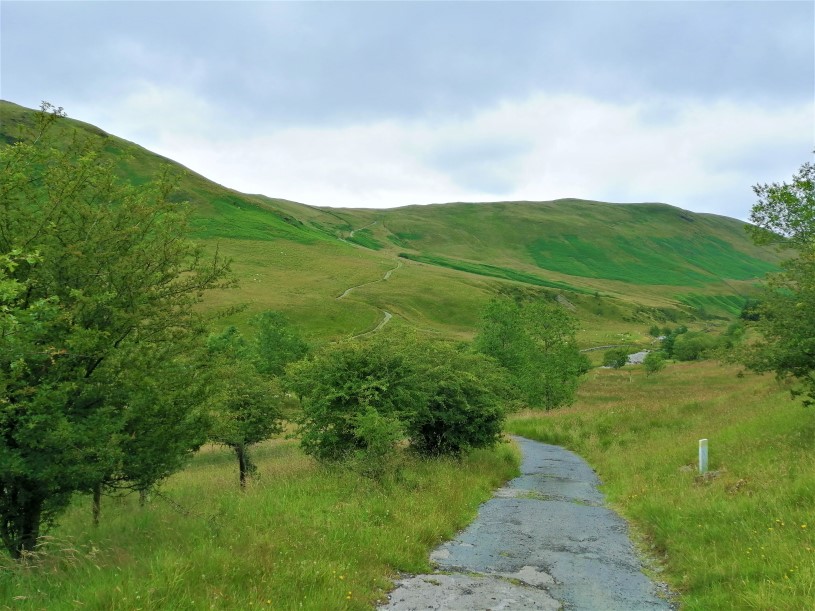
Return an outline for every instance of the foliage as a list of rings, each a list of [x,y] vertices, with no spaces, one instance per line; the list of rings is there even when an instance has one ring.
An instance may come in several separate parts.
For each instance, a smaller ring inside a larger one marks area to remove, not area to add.
[[[656,325],[652,325],[649,329],[649,335],[655,338],[659,337],[662,333],[662,332],[659,326],[655,324]]]
[[[643,366],[648,376],[657,373],[665,368],[665,359],[663,353],[660,351],[652,351],[646,355],[643,361]]]
[[[377,333],[373,338],[366,340],[352,340],[324,347],[308,359],[294,363],[287,368],[287,384],[301,398],[303,411],[299,432],[302,446],[305,452],[321,460],[335,461],[350,457],[354,452],[372,450],[380,453],[381,447],[375,447],[371,437],[361,425],[370,412],[375,412],[382,422],[403,421],[424,398],[415,363],[392,337]]]
[[[629,349],[625,348],[614,348],[604,352],[603,359],[603,365],[609,367],[616,369],[624,367],[628,362]]]
[[[34,548],[42,525],[49,526],[64,508],[73,493],[97,489],[100,483],[131,481],[140,488],[173,470],[200,441],[201,431],[193,402],[182,392],[166,392],[181,374],[189,383],[193,394],[198,379],[195,368],[187,369],[203,328],[194,308],[204,291],[223,285],[227,267],[217,258],[205,263],[199,249],[185,238],[187,209],[170,201],[172,182],[166,177],[139,188],[123,185],[115,178],[112,167],[78,137],[63,151],[51,147],[48,130],[62,120],[63,112],[44,104],[32,136],[0,150],[0,254],[3,262],[0,321],[0,533],[7,550],[16,557]],[[155,427],[172,426],[164,435],[179,436],[167,444]]]
[[[785,249],[792,249],[798,255],[782,262],[782,272],[769,276],[760,304],[756,307],[760,315],[754,323],[764,338],[743,352],[742,359],[747,366],[756,371],[774,371],[780,379],[788,378],[797,382],[792,393],[805,395],[805,404],[815,404],[815,163],[804,163],[789,183],[754,186],[758,199],[751,212],[751,219],[756,225],[750,230],[757,243],[774,243]]]
[[[588,371],[589,363],[586,357],[579,352],[575,340],[577,321],[564,307],[541,300],[519,302],[504,298],[492,299],[486,308],[475,344],[479,351],[493,358],[509,372],[513,384],[530,407],[555,408],[572,402],[581,376]]]
[[[258,372],[247,342],[234,327],[228,327],[222,333],[210,336],[208,343],[212,371],[216,377],[216,389],[209,398],[213,423],[209,439],[232,448],[235,452],[239,468],[239,480],[241,487],[245,487],[247,478],[257,471],[249,453],[249,446],[265,440],[281,432],[282,428],[281,405],[281,392],[277,384]]]
[[[286,365],[302,358],[308,353],[309,347],[300,335],[298,329],[287,320],[283,313],[269,310],[259,314],[250,322],[257,330],[251,344],[254,360],[257,370],[261,373],[279,377],[284,374]]]
[[[414,450],[423,455],[460,454],[474,448],[487,447],[498,441],[504,416],[503,401],[505,396],[500,374],[495,364],[483,356],[443,343],[420,339],[413,335],[380,334],[364,340],[352,340],[325,347],[309,359],[295,363],[288,368],[289,385],[302,399],[303,418],[300,423],[301,444],[306,452],[321,460],[334,461],[355,456],[380,461],[403,439],[407,439]]]
[[[506,373],[491,360],[483,355],[441,342],[427,342],[417,345],[417,364],[425,395],[423,403],[418,405],[407,419],[406,428],[412,447],[422,455],[459,455],[472,449],[492,446],[500,439],[505,413],[504,405],[510,393],[504,380]]]

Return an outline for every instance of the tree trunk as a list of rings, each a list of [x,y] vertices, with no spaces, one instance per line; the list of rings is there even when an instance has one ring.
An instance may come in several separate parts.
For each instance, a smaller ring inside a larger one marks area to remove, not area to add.
[[[93,492],[92,510],[93,522],[93,527],[98,527],[101,510],[101,504],[102,486],[101,482],[94,487]]]
[[[246,448],[244,444],[238,444],[234,446],[238,460],[239,466],[239,473],[240,485],[242,489],[245,489],[246,484],[246,480],[251,470],[251,463]]]
[[[140,508],[145,506],[148,499],[148,493],[147,489],[140,489],[139,492],[139,504]]]
[[[19,559],[27,553],[33,552],[38,542],[44,498],[36,495],[31,495],[12,493],[12,499],[19,501],[14,504],[13,515],[3,516],[0,520],[0,534],[4,543],[12,558]],[[20,501],[19,496],[24,496],[24,500]]]

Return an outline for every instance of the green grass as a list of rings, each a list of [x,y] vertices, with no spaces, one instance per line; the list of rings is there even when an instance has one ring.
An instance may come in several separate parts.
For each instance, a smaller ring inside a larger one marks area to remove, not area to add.
[[[400,257],[422,263],[440,266],[475,274],[538,286],[563,290],[580,293],[589,294],[588,290],[582,289],[560,282],[546,280],[534,275],[512,269],[499,267],[494,265],[456,260],[433,255],[422,254],[400,253]]]
[[[677,300],[694,308],[700,313],[724,315],[731,317],[739,316],[748,298],[737,295],[702,295],[690,293],[692,294],[677,295]]]
[[[754,246],[744,233],[744,224],[733,219],[693,213],[662,204],[614,204],[570,199],[547,202],[458,203],[377,210],[320,208],[281,199],[240,193],[214,183],[165,158],[87,124],[69,119],[55,123],[55,143],[64,146],[76,132],[94,141],[116,165],[122,178],[139,185],[167,170],[179,176],[177,199],[189,201],[193,211],[192,235],[210,248],[219,246],[234,258],[240,289],[208,297],[204,307],[213,310],[223,305],[247,304],[248,309],[221,322],[241,325],[250,314],[268,307],[282,309],[304,327],[304,332],[322,342],[362,332],[374,324],[382,308],[400,315],[404,323],[426,326],[447,337],[470,338],[478,321],[477,309],[497,291],[517,290],[519,285],[569,292],[587,345],[659,320],[659,311],[675,312],[675,318],[735,315],[735,297],[752,295],[755,281],[778,260],[774,252]],[[376,279],[379,270],[389,269],[400,252],[425,264],[411,274],[412,285],[399,284],[399,292],[386,293],[398,283],[379,283],[339,305],[334,298],[347,287]],[[32,122],[32,111],[3,101],[0,105],[0,143],[11,142],[21,126]],[[594,303],[581,299],[597,292],[603,297]],[[343,238],[364,247],[351,249]],[[435,281],[445,281],[444,287],[432,287]]]
[[[686,236],[652,237],[646,234],[637,237],[615,236],[607,240],[592,239],[588,236],[566,235],[541,238],[530,244],[529,252],[539,267],[575,276],[609,279],[638,284],[685,286],[700,286],[722,278],[741,280],[759,277],[776,269],[773,265],[739,251],[726,241],[712,236]]]
[[[95,530],[90,524],[89,498],[79,497],[32,565],[15,566],[9,559],[0,568],[0,608],[15,609],[315,609],[368,609],[384,597],[398,571],[416,572],[429,571],[429,550],[473,518],[479,504],[489,497],[492,489],[517,473],[518,452],[508,444],[492,451],[478,451],[462,460],[405,461],[400,472],[379,484],[347,470],[322,468],[306,457],[290,442],[268,442],[255,450],[260,476],[244,493],[239,492],[234,454],[217,448],[205,448],[186,470],[171,478],[144,508],[134,498],[104,499],[101,525]]]
[[[682,595],[683,609],[705,611],[720,609],[810,609],[815,596],[815,415],[790,399],[788,392],[766,377],[737,378],[737,370],[708,361],[695,364],[676,364],[648,378],[640,368],[594,371],[581,389],[576,405],[566,410],[544,414],[522,413],[507,426],[514,433],[568,447],[583,455],[599,473],[610,502],[632,522],[645,550],[656,556],[665,570],[658,577],[669,581]],[[701,479],[695,471],[698,439],[709,438],[711,467],[717,476]]]
[[[356,230],[353,236],[347,238],[348,241],[373,250],[381,250],[384,246],[374,238],[372,233],[369,229]]]

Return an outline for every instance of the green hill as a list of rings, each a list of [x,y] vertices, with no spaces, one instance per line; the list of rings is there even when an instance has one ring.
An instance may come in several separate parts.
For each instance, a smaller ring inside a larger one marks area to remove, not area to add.
[[[270,308],[283,310],[317,340],[360,334],[377,326],[385,310],[393,315],[392,324],[404,324],[453,337],[468,338],[477,322],[479,309],[496,292],[542,293],[573,309],[583,324],[580,339],[585,346],[612,342],[655,323],[725,319],[736,314],[763,274],[776,268],[773,252],[752,245],[741,222],[727,217],[693,213],[660,203],[618,204],[569,199],[549,202],[454,203],[380,210],[321,208],[260,195],[244,194],[214,183],[176,163],[86,123],[67,119],[58,121],[55,136],[58,144],[78,134],[92,142],[114,161],[122,178],[138,185],[168,169],[180,175],[178,197],[194,206],[193,236],[232,257],[241,288],[212,296],[210,307],[244,304],[248,307],[224,321],[240,324],[253,312]],[[0,102],[0,145],[11,145],[32,121],[34,111],[6,102]]]

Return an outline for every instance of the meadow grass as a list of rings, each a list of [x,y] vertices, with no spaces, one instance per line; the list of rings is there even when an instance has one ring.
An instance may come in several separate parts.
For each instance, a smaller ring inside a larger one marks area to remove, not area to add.
[[[369,609],[377,600],[383,600],[398,572],[428,572],[430,549],[468,523],[493,489],[518,472],[518,452],[510,443],[489,451],[477,451],[462,459],[419,460],[408,456],[379,483],[347,469],[322,467],[303,455],[294,442],[270,441],[254,449],[260,477],[240,493],[234,454],[218,447],[205,447],[185,470],[169,479],[143,508],[133,496],[103,499],[101,525],[91,527],[89,498],[79,497],[33,561],[18,566],[6,558],[0,567],[0,608],[13,609]]]
[[[663,572],[659,575],[681,593],[683,609],[705,611],[720,609],[813,609],[815,590],[815,414],[790,399],[788,391],[769,377],[737,377],[738,369],[709,362],[672,364],[663,372],[647,377],[641,368],[591,371],[573,407],[556,412],[519,414],[508,423],[508,429],[517,434],[570,448],[587,459],[604,482],[604,491],[613,506],[632,522],[644,549],[658,559]],[[712,475],[700,477],[697,470],[698,439],[709,438]]]

